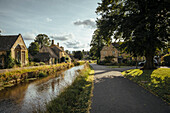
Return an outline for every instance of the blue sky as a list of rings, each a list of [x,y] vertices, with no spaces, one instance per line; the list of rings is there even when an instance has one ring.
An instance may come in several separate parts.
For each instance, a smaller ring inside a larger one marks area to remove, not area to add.
[[[27,46],[28,47],[30,43],[34,40],[35,36],[41,33],[46,34],[50,37],[50,38],[55,40],[55,43],[59,42],[61,46],[64,46],[66,50],[67,49],[71,51],[76,50],[89,50],[90,48],[89,43],[90,45],[91,38],[96,26],[95,25],[95,21],[97,16],[95,13],[96,7],[98,6],[97,3],[101,1],[99,0],[0,0],[0,25],[1,35],[12,34],[17,34],[21,33]]]

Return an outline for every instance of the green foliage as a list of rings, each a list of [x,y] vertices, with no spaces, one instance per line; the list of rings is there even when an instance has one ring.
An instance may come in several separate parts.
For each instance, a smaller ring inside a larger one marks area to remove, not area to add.
[[[31,42],[31,44],[29,46],[28,51],[32,56],[36,55],[39,51],[39,46],[37,42]]]
[[[122,72],[123,75],[129,79],[139,84],[145,88],[149,90],[160,97],[161,98],[165,100],[169,103],[170,103],[170,96],[169,98],[170,92],[170,69],[168,68],[158,68],[160,69],[152,70],[145,70],[135,69],[129,70]]]
[[[106,56],[105,58],[106,62],[109,62],[107,63],[112,62],[113,62],[113,58],[116,58],[113,56]]]
[[[34,66],[39,66],[41,64],[39,63],[34,63]]]
[[[34,67],[26,69],[20,69],[18,70],[16,69],[12,71],[8,71],[3,73],[0,73],[0,90],[3,89],[5,88],[3,87],[7,87],[15,85],[15,83],[17,83],[22,82],[28,79],[28,78],[34,80],[38,77],[43,77],[54,73],[61,70],[69,68],[75,65],[68,63],[62,63],[64,64],[59,64],[50,66],[48,65],[49,66],[44,66]],[[19,78],[19,82],[18,80]]]
[[[163,56],[163,59],[166,66],[170,66],[170,54],[167,54]]]
[[[40,65],[45,65],[45,63],[44,62],[40,62]]]
[[[157,48],[161,48],[165,47],[165,43],[169,41],[169,36],[170,30],[169,26],[170,20],[168,19],[169,17],[169,13],[167,13],[170,9],[169,4],[170,6],[170,3],[165,0],[144,0],[146,1],[140,0],[107,0],[102,0],[102,4],[100,2],[96,12],[102,17],[97,19],[97,26],[100,32],[100,37],[108,43],[112,42],[111,41],[111,37],[112,37],[116,40],[123,40],[122,48],[129,53],[136,56],[141,55],[145,55],[147,61],[145,64],[145,68],[152,68],[154,67],[153,62],[153,58],[155,54]]]
[[[34,41],[38,43],[40,48],[44,45],[45,46],[50,46],[51,45],[51,41],[49,37],[47,36],[49,35],[43,34],[38,34],[35,39]]]
[[[80,51],[73,51],[73,54],[74,58],[81,60],[83,57],[83,53]]]
[[[93,59],[100,59],[100,52],[102,49],[104,45],[104,41],[102,35],[99,34],[100,30],[99,32],[99,29],[98,29],[94,31],[90,45],[91,47],[90,51],[90,55],[92,58]]]
[[[48,75],[46,73],[42,72],[40,72],[39,75],[39,77],[46,77]]]
[[[15,64],[19,67],[21,67],[21,62],[20,61],[16,61],[15,59]]]
[[[15,63],[15,61],[12,57],[11,55],[11,51],[7,51],[5,57],[5,68],[10,68],[14,67]]]
[[[80,72],[80,74],[73,83],[73,84],[64,90],[58,97],[54,99],[50,102],[47,105],[47,113],[80,113],[85,113],[89,112],[89,108],[91,103],[92,85],[93,79],[89,77],[93,76],[91,75],[89,75],[91,70],[89,68]]]

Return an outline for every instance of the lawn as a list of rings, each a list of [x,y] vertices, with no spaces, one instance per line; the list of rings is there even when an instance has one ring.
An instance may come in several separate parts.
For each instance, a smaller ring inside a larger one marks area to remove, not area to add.
[[[79,112],[84,113],[89,112],[91,103],[92,92],[93,86],[93,78],[94,70],[92,70],[88,67],[83,70],[80,71],[80,75],[76,78],[72,85],[65,89],[58,97],[54,99],[50,102],[47,105],[47,113],[81,113]]]
[[[136,69],[128,70],[121,73],[127,78],[137,83],[154,94],[158,96],[162,99],[166,101],[169,105],[170,103],[170,69],[168,68],[157,68],[159,69],[151,70],[144,70]]]

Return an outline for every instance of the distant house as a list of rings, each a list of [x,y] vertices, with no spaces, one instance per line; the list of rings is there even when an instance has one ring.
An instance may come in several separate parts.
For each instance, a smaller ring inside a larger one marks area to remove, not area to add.
[[[39,53],[34,56],[34,61],[41,62],[43,62],[48,65],[51,64],[56,64],[58,61],[58,57],[53,51],[50,47],[42,46],[42,48],[40,48]]]
[[[119,44],[117,43],[113,43],[108,46],[104,46],[100,52],[100,56],[101,54],[100,59],[102,61],[106,60],[105,59],[105,57],[110,56],[114,56],[113,61],[110,62],[113,62],[120,63],[124,60],[122,59],[126,59],[124,58],[128,56],[128,54],[124,53],[122,53],[119,49]]]
[[[54,40],[52,40],[52,43],[50,47],[44,46],[43,46],[39,49],[39,53],[34,56],[34,61],[41,62],[43,62],[49,65],[52,64],[60,63],[62,62],[71,61],[71,59],[68,54],[64,51],[64,47],[60,46],[62,47],[59,47],[59,43],[58,42],[56,46],[54,43]]]
[[[6,56],[7,52],[11,52],[11,57],[16,60],[16,61],[21,63],[21,65],[26,65],[28,62],[28,51],[23,39],[21,34],[17,35],[0,35],[0,64],[3,68],[5,65],[5,54]]]
[[[60,46],[59,48],[59,44],[58,42],[56,46],[54,43],[54,40],[52,40],[52,43],[50,47],[53,51],[58,57],[58,61],[59,63],[64,62],[67,60],[67,61],[71,61],[71,59],[69,55],[64,51],[64,47]]]

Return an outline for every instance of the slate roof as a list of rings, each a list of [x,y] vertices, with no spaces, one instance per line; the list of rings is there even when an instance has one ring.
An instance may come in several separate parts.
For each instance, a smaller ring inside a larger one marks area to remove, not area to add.
[[[16,41],[17,40],[19,35],[3,35],[5,36],[1,35],[0,36],[0,51],[7,51],[11,49],[13,45]]]

